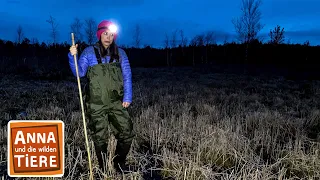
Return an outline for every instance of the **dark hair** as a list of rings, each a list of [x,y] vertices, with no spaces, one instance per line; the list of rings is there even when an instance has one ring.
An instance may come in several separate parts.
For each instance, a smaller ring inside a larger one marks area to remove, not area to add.
[[[110,61],[113,60],[119,61],[119,54],[118,47],[114,41],[111,43],[107,49],[105,49],[101,42],[101,40],[98,42],[101,54],[102,59],[103,58],[107,56],[108,55],[110,55]]]

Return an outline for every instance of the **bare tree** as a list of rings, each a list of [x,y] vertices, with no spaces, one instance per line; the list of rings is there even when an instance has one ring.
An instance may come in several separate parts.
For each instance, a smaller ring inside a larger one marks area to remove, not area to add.
[[[178,30],[174,30],[172,33],[171,47],[174,48],[177,46],[177,36]]]
[[[245,74],[246,72],[246,62],[248,62],[248,60],[249,44],[254,41],[258,40],[258,33],[262,30],[263,26],[260,21],[261,19],[261,14],[260,7],[263,1],[259,0],[240,0],[242,1],[241,6],[241,15],[237,18],[233,19],[232,22],[238,35],[238,39],[241,42],[246,44],[245,55],[244,69],[243,69]]]
[[[134,28],[133,39],[135,47],[139,48],[140,47],[141,39],[142,39],[141,36],[141,29],[139,24],[136,24]]]
[[[85,31],[87,39],[88,44],[91,45],[94,43],[96,28],[96,22],[93,18],[89,18],[85,20]]]
[[[180,32],[180,37],[181,39],[180,44],[183,58],[185,55],[185,50],[184,49],[187,45],[187,39],[184,34],[183,30],[178,31]]]
[[[24,35],[23,30],[21,25],[19,25],[17,29],[17,35],[18,33],[17,42],[20,44],[22,42]]]
[[[226,33],[224,40],[224,41],[225,46],[228,42],[229,35],[227,34]]]
[[[201,35],[197,35],[190,41],[190,45],[193,46],[203,46],[204,44],[205,38],[204,34],[199,34]]]
[[[198,43],[197,40],[197,36],[195,36],[192,40],[191,38],[190,45],[192,46],[192,50],[193,54],[192,59],[193,66],[195,66],[195,51],[194,53],[195,45],[196,47]]]
[[[183,30],[180,30],[180,34],[181,42],[180,43],[181,47],[186,47],[187,43],[187,39],[184,35],[184,34]]]
[[[169,48],[169,37],[167,33],[165,33],[165,38],[164,42],[165,48]]]
[[[208,46],[209,45],[217,43],[215,41],[214,31],[208,31],[204,36],[204,44]]]
[[[204,37],[203,40],[204,38],[205,50],[205,63],[208,63],[208,57],[209,45],[216,44],[215,38],[214,31],[207,31],[209,32],[205,33]],[[213,46],[209,47],[212,48],[212,47]]]
[[[282,44],[284,41],[284,28],[280,29],[282,28],[278,25],[273,29],[275,30],[270,30],[270,31],[269,35],[271,40],[270,41],[271,44]]]
[[[233,19],[232,22],[238,35],[238,39],[242,42],[247,43],[251,42],[254,40],[258,39],[257,35],[261,30],[264,26],[260,23],[261,17],[261,13],[260,9],[259,9],[263,1],[259,0],[242,0],[241,7],[241,13],[240,17]]]
[[[36,38],[32,38],[31,42],[33,43],[31,44],[39,44],[39,40]]]
[[[30,44],[30,39],[26,38],[24,38],[22,42],[22,43],[29,44]]]
[[[57,41],[57,37],[58,33],[57,29],[58,25],[56,22],[55,18],[54,18],[50,15],[49,19],[45,21],[48,22],[51,26],[51,31],[52,29],[51,36],[53,39],[53,43],[55,43],[56,45]]]
[[[75,34],[75,42],[77,43],[81,43],[79,42],[83,41],[83,34],[81,30],[82,30],[83,24],[80,20],[79,18],[75,18],[73,23],[72,23],[70,27],[72,32]]]
[[[165,38],[164,43],[166,50],[166,54],[167,66],[170,66],[169,53],[169,49],[168,49],[170,45],[169,44],[169,37],[167,33],[165,33]]]
[[[196,35],[195,37],[191,39],[190,44],[190,46],[197,46],[198,44]]]
[[[196,35],[192,40],[191,38],[190,45],[192,46],[193,58],[193,67],[195,64],[195,47],[198,46],[203,46],[204,44],[204,34],[199,34],[201,35]]]

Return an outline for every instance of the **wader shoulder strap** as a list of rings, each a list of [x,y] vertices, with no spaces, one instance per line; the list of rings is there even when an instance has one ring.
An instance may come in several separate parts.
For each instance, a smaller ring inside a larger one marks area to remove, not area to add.
[[[95,54],[99,65],[100,64],[102,63],[100,54],[99,53],[98,49],[94,46],[93,49],[94,47]]]

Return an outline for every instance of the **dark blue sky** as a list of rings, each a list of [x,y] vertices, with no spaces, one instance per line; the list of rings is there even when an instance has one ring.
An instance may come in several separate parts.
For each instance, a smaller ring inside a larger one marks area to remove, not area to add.
[[[0,0],[0,39],[16,40],[18,25],[22,25],[25,36],[30,39],[36,38],[41,42],[51,42],[50,31],[50,25],[45,21],[52,15],[56,19],[59,25],[59,31],[58,40],[70,42],[70,25],[76,16],[81,19],[92,17],[98,22],[104,19],[115,19],[120,26],[119,44],[132,45],[132,37],[133,27],[139,22],[141,26],[142,40],[142,44],[148,44],[155,47],[164,45],[164,37],[166,32],[170,34],[176,29],[183,29],[189,40],[196,34],[212,30],[217,32],[217,41],[224,41],[227,36],[229,41],[234,40],[234,27],[230,20],[240,14],[240,0],[212,1],[214,0],[163,0],[159,1],[151,0],[117,0],[113,1],[81,0],[54,0],[50,1],[44,0]],[[268,40],[268,32],[278,24],[286,29],[286,42],[289,38],[292,43],[302,43],[309,40],[312,45],[320,45],[320,0],[264,0],[261,7],[262,15],[262,23],[266,25],[259,35],[265,36],[265,40]]]

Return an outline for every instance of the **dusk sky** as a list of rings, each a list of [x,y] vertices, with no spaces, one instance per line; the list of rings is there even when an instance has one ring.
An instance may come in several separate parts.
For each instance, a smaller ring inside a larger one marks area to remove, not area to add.
[[[82,20],[92,17],[99,23],[102,19],[115,19],[120,26],[120,31],[118,44],[133,45],[132,35],[134,26],[138,23],[141,25],[142,41],[142,45],[148,44],[154,47],[162,46],[164,43],[165,32],[171,34],[174,29],[182,29],[189,40],[195,35],[211,30],[216,32],[217,41],[222,42],[227,38],[228,42],[234,40],[234,28],[231,22],[232,18],[240,15],[240,6],[241,0],[228,0],[224,1],[204,0],[163,0],[159,1],[151,0],[117,0],[113,1],[81,0],[67,0],[69,1],[55,0],[50,1],[42,0],[0,0],[0,39],[10,40],[15,41],[17,36],[17,28],[19,24],[23,27],[24,35],[30,39],[36,38],[41,42],[52,42],[50,35],[50,26],[46,21],[51,14],[55,18],[59,25],[58,40],[62,42],[66,41],[70,44],[70,25],[76,16]],[[320,0],[264,0],[261,7],[262,15],[261,21],[265,26],[259,35],[264,36],[264,40],[269,40],[268,32],[277,25],[284,27],[286,32],[285,36],[287,41],[294,43],[302,43],[309,39],[311,45],[320,45]]]

